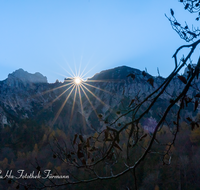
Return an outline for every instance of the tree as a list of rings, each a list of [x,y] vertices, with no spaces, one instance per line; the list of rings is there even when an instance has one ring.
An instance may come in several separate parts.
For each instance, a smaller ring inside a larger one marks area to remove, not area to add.
[[[138,173],[144,160],[149,160],[152,164],[155,162],[160,162],[159,158],[162,158],[161,163],[164,165],[170,165],[173,159],[173,154],[175,142],[180,129],[181,121],[186,120],[192,130],[199,127],[199,121],[194,119],[193,115],[183,118],[184,112],[188,105],[192,105],[195,114],[198,108],[200,95],[197,84],[200,70],[200,57],[194,64],[191,59],[192,55],[196,51],[200,43],[200,39],[198,39],[200,32],[198,28],[194,28],[190,29],[188,25],[182,26],[176,19],[174,11],[170,10],[171,16],[166,16],[170,22],[172,27],[179,35],[183,39],[187,42],[194,42],[182,46],[177,49],[173,56],[175,65],[174,69],[171,73],[158,88],[154,88],[154,81],[152,77],[145,80],[156,90],[144,97],[133,98],[128,107],[126,112],[122,113],[118,111],[119,118],[110,121],[104,120],[104,116],[100,114],[99,119],[107,124],[106,129],[97,132],[92,136],[85,136],[82,134],[75,134],[70,145],[63,146],[61,140],[54,139],[54,147],[52,144],[53,157],[61,161],[66,164],[67,171],[71,178],[61,182],[59,181],[53,182],[50,180],[39,185],[37,189],[42,189],[46,187],[56,187],[100,181],[112,180],[127,176],[132,175],[134,179],[134,186],[136,190],[139,183],[142,183],[141,178],[144,173]],[[141,124],[144,119],[163,95],[166,95],[171,97],[163,113],[159,113],[159,119],[152,118],[148,118],[148,124],[152,131],[146,130]],[[200,8],[200,2],[197,0],[179,0],[190,13],[199,12]],[[166,93],[173,79],[177,77],[182,83],[182,88],[177,91],[176,95]],[[150,166],[147,171],[151,174],[145,178],[152,181],[159,174],[151,172],[152,168]],[[177,75],[183,67],[187,68],[187,76]],[[190,51],[179,59],[180,51],[186,48]],[[124,122],[123,120],[128,114],[132,116],[131,122]],[[166,143],[164,138],[160,138],[159,132],[163,129],[163,137],[169,136]],[[196,90],[196,95],[192,94],[190,90],[192,88]],[[128,190],[132,184],[123,184]],[[158,180],[154,186],[154,188],[159,189]],[[186,157],[182,157],[183,162],[189,162]],[[134,80],[135,76],[131,73],[129,76]],[[146,72],[143,70],[143,76],[146,77]],[[55,173],[59,175],[61,168]],[[154,161],[154,155],[159,155]],[[191,138],[194,139],[194,133],[192,133]],[[196,19],[198,22],[200,13]],[[170,117],[174,120],[169,121]],[[166,125],[169,130],[166,130]]]

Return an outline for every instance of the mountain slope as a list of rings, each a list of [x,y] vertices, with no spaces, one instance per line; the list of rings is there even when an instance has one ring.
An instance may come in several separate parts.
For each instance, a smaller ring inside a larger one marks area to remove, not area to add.
[[[98,114],[102,114],[106,124],[107,123],[118,117],[117,111],[123,113],[127,110],[132,99],[136,99],[134,103],[141,100],[160,86],[165,79],[161,77],[154,77],[146,73],[139,70],[124,66],[112,69],[103,71],[90,78],[82,84],[85,86],[84,91],[80,90],[81,94],[81,102],[78,94],[75,99],[74,97],[75,93],[73,91],[66,102],[66,100],[71,90],[65,91],[68,87],[66,82],[58,82],[50,85],[45,77],[39,73],[31,74],[21,69],[9,74],[7,79],[3,81],[0,81],[0,124],[3,128],[4,125],[13,125],[24,119],[29,119],[52,126],[60,128],[67,132],[88,132],[95,129],[98,130],[106,125],[98,116]],[[153,117],[159,120],[159,113],[163,112],[171,98],[177,96],[180,90],[185,85],[176,77],[169,85],[166,93],[162,95],[155,105],[153,110],[145,117]],[[122,123],[131,119],[129,117],[123,117],[121,121]],[[145,109],[145,105],[140,111],[141,112]],[[189,94],[196,93],[191,90]]]

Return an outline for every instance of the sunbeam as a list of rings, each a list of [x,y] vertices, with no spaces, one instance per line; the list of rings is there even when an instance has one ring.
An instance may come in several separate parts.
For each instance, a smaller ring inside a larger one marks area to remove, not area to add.
[[[78,86],[76,86],[75,91],[73,102],[71,113],[69,125],[70,127],[71,123],[71,122],[73,118],[74,106],[75,106],[76,98],[77,90]]]
[[[67,97],[63,103],[61,107],[58,111],[52,123],[53,126],[56,121],[62,110],[69,98],[75,87],[75,85],[73,85],[73,87]]]
[[[40,93],[42,94],[31,96],[32,98],[37,97],[41,95],[43,95],[50,92],[54,91],[58,89],[63,88],[70,85],[74,84],[73,80],[72,82],[65,84],[55,88],[42,92]]]
[[[93,88],[95,88],[102,91],[107,93],[113,96],[115,94],[112,94],[112,93],[108,91],[95,86],[87,83],[86,81],[84,84],[89,86]]]
[[[97,117],[98,117],[98,114],[95,108],[91,102],[85,91],[82,86],[81,84],[80,87],[82,90],[87,99],[91,106]]]
[[[81,72],[80,74],[81,70],[82,62],[82,57],[81,55],[80,66],[79,64],[78,76],[81,76]]]
[[[50,90],[48,90],[42,93],[45,94],[49,92],[51,92],[58,89],[63,88],[65,87],[73,84],[73,82],[72,82],[65,84],[61,86],[54,88]]]
[[[89,61],[88,61],[85,67],[81,73],[80,76],[82,78],[84,78],[83,75],[84,74],[86,69],[90,62],[93,56],[92,55]]]
[[[75,75],[72,71],[73,70],[69,67],[72,73],[68,72],[63,66],[59,65],[60,67],[72,77],[76,76]],[[63,76],[63,75],[62,74],[62,76]]]
[[[80,100],[81,110],[82,118],[84,127],[84,129],[86,125],[84,117],[84,112],[83,107],[81,94],[80,87],[78,87],[79,100]]]
[[[74,86],[72,85],[70,86],[63,92],[51,102],[48,104],[47,105],[46,107],[45,105],[45,109],[49,107],[51,105],[57,100],[71,88]]]
[[[69,74],[73,77],[76,76],[72,69],[66,60],[65,61],[71,72],[71,74]],[[65,68],[64,70],[66,71]],[[67,70],[67,72],[68,72],[68,71]]]
[[[72,126],[73,124],[74,119],[73,118],[76,111],[81,112],[83,123],[82,123],[84,128],[87,124],[87,114],[83,105],[90,105],[98,119],[100,117],[99,116],[95,107],[97,107],[93,104],[92,99],[96,99],[97,100],[107,108],[112,111],[112,108],[108,105],[99,97],[92,92],[92,88],[101,91],[110,95],[114,97],[115,94],[112,93],[106,90],[99,87],[95,86],[95,83],[102,82],[114,82],[117,80],[102,80],[104,79],[98,80],[97,80],[90,79],[86,80],[82,78],[88,74],[94,67],[91,69],[87,70],[87,72],[83,72],[86,70],[87,65],[82,69],[84,70],[81,69],[82,61],[82,57],[81,55],[80,65],[77,70],[77,66],[74,62],[75,69],[74,73],[68,63],[69,70],[63,69],[65,71],[71,76],[69,77],[62,75],[65,77],[64,84],[60,86],[58,86],[50,90],[43,92],[43,94],[62,88],[64,88],[63,92],[62,92],[52,101],[46,105],[44,109],[46,109],[50,106],[55,102],[69,90],[68,94],[69,93],[59,109],[58,110],[53,119],[52,125],[54,125],[71,95],[70,104],[67,106],[71,105],[71,111],[69,119],[68,127]],[[86,100],[90,104],[85,104]],[[83,99],[84,95],[85,96],[85,100]],[[90,93],[93,96],[89,96]],[[75,58],[74,61],[75,63]]]
[[[119,82],[121,80],[111,79],[106,80],[108,79],[104,80],[92,80],[88,79],[87,81],[88,83],[91,82]]]
[[[91,94],[100,102],[105,106],[110,108],[111,111],[113,111],[113,109],[109,107],[111,106],[108,105],[104,102],[92,92],[85,86],[86,83],[82,84],[81,86],[84,88]]]
[[[91,71],[97,66],[97,64],[85,73],[82,73],[81,78],[83,78]]]
[[[106,104],[98,97],[92,92],[83,84],[81,85],[91,94],[104,105],[110,107]]]
[[[85,69],[83,70],[83,72],[81,73],[80,77],[83,78],[98,65],[102,62],[102,60],[95,64],[90,70],[87,71],[87,72],[85,72]],[[85,68],[86,68],[86,67]],[[85,73],[84,72],[85,72]]]

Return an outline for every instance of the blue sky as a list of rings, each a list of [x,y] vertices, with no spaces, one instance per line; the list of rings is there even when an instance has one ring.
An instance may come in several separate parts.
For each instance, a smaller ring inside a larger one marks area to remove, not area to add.
[[[75,68],[82,71],[86,67],[85,72],[90,71],[85,77],[90,77],[99,71],[125,65],[142,70],[146,67],[148,72],[153,75],[157,75],[157,67],[159,67],[160,74],[166,77],[174,67],[172,56],[176,49],[181,45],[185,44],[173,30],[164,14],[170,15],[170,8],[174,9],[175,14],[182,24],[187,20],[190,27],[192,23],[199,24],[195,20],[195,15],[192,15],[183,9],[183,5],[175,0],[153,0],[149,1],[119,0],[37,0],[0,0],[0,79],[1,80],[7,79],[7,75],[17,69],[22,68],[31,73],[39,72],[46,76],[49,82],[55,82],[56,79],[63,81],[64,77],[70,76],[65,70],[70,72],[69,65],[75,72]]]

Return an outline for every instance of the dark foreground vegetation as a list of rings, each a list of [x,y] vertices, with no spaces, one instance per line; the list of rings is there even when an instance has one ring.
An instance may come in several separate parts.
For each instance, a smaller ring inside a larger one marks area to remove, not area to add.
[[[54,151],[58,151],[58,145],[66,146],[66,151],[65,160],[67,163],[67,158],[74,153],[69,154],[70,147],[73,152],[73,139],[74,138],[60,130],[38,125],[31,121],[23,121],[20,127],[13,127],[5,126],[1,131],[1,144],[0,167],[4,176],[6,172],[12,170],[14,175],[19,176],[16,171],[22,169],[29,173],[35,172],[35,176],[40,171],[42,172],[47,169],[51,170],[52,174],[61,175],[69,175],[69,179],[73,180],[74,178],[85,179],[92,176],[90,170],[86,168],[80,169],[72,167],[61,160]],[[170,151],[170,157],[165,157],[165,162],[163,162],[163,155],[158,153],[168,149],[168,145],[171,141],[173,137],[173,129],[170,130],[167,126],[163,126],[161,130],[157,134],[157,139],[158,143],[162,139],[163,144],[155,143],[145,161],[141,163],[137,170],[137,181],[138,189],[143,189],[147,190],[156,189],[198,189],[200,186],[200,167],[199,163],[200,157],[200,128],[195,127],[192,131],[189,121],[187,122],[182,122],[180,126],[180,130],[177,137],[176,142],[172,147]],[[134,189],[134,183],[133,175],[129,172],[116,179],[106,180],[102,180],[90,183],[85,183],[74,185],[70,185],[66,188],[73,189]],[[35,179],[8,179],[1,179],[0,184],[0,189],[19,189],[34,188],[34,186],[40,186],[40,182]],[[120,137],[121,141],[119,147],[115,147],[116,154],[118,157],[118,163],[112,168],[112,172],[124,170],[124,163],[126,160],[126,148],[125,143],[128,133]],[[136,151],[130,154],[131,162],[134,162],[141,153],[148,143],[152,134],[145,130],[140,126],[140,136],[146,138],[141,138]],[[96,169],[99,176],[110,176],[110,166],[108,163],[106,168],[105,166],[106,162],[97,164]],[[48,179],[38,179],[47,186],[53,183]],[[54,183],[56,181],[65,183],[65,180],[61,179],[54,179]],[[99,150],[93,150],[90,146],[90,151],[91,155]],[[75,142],[78,144],[82,143],[78,137]],[[60,187],[56,189],[66,189],[65,185]],[[99,134],[95,134],[92,138],[96,139]],[[197,115],[197,120],[200,120],[200,115]],[[116,159],[111,157],[109,161]],[[97,141],[95,145],[96,148],[98,146]],[[166,147],[162,145],[166,143]],[[27,183],[27,187],[23,185]]]

